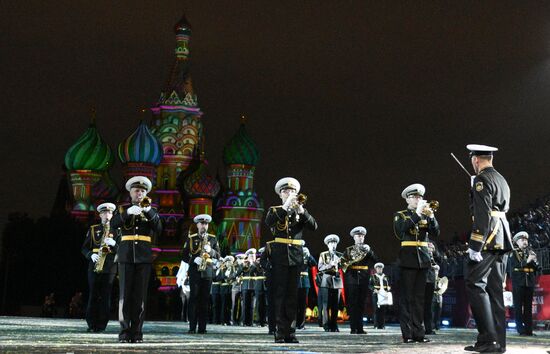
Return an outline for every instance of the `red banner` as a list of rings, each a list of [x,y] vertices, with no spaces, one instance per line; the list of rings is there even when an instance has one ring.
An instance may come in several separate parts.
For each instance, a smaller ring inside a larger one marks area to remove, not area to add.
[[[537,277],[537,281],[534,290],[532,306],[533,314],[533,320],[550,320],[550,275],[541,275]],[[507,278],[507,289],[512,289],[511,279]]]

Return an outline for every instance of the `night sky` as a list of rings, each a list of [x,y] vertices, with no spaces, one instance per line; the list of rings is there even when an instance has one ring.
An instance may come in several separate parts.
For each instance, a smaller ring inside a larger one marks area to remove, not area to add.
[[[387,261],[393,260],[399,246],[392,229],[392,212],[406,208],[399,192],[410,183],[421,182],[427,187],[427,199],[439,199],[441,206],[437,215],[445,240],[469,229],[468,193],[469,180],[448,155],[453,151],[471,170],[465,147],[469,142],[499,146],[494,165],[507,179],[512,191],[512,209],[522,208],[550,191],[550,2],[498,1],[423,2],[347,1],[2,1],[0,8],[0,75],[2,118],[1,136],[3,177],[0,213],[2,224],[10,211],[26,211],[33,217],[48,215],[55,197],[65,152],[88,127],[91,107],[97,108],[97,127],[112,150],[138,126],[141,108],[153,106],[167,78],[174,59],[175,38],[172,28],[184,11],[193,28],[191,43],[192,78],[203,114],[206,137],[206,152],[212,174],[223,173],[222,148],[238,128],[241,113],[248,117],[247,129],[262,153],[256,174],[256,188],[267,206],[279,202],[272,188],[278,178],[289,175],[299,179],[308,198],[308,210],[318,219],[319,231],[305,235],[315,254],[323,248],[322,240],[327,233],[338,233],[344,240],[340,247],[350,245],[349,229],[360,224],[369,229],[366,241]],[[113,174],[122,186],[119,159]]]

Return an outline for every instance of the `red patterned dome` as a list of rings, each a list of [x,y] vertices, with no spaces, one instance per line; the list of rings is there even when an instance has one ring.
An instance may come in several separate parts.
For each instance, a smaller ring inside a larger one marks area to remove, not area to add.
[[[220,184],[215,178],[208,174],[206,162],[201,161],[199,167],[195,171],[185,178],[183,185],[183,189],[184,193],[190,197],[194,197],[213,198],[217,195],[220,190]]]

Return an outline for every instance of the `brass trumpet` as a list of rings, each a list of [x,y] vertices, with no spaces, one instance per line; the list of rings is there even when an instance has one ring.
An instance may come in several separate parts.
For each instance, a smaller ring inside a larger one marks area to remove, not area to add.
[[[152,201],[150,197],[146,196],[141,200],[141,202],[139,204],[140,207],[143,208],[150,206],[151,206]]]
[[[423,214],[427,216],[431,215],[430,211],[434,213],[438,211],[439,207],[439,203],[437,200],[428,201],[422,213]]]

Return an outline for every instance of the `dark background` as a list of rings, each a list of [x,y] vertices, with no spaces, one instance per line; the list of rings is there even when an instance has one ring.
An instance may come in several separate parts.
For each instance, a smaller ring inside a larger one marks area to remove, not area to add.
[[[465,147],[469,142],[494,145],[500,148],[494,166],[507,178],[512,190],[512,209],[523,207],[549,192],[550,118],[550,3],[539,1],[382,2],[378,1],[69,1],[3,1],[0,5],[0,96],[2,111],[2,193],[0,207],[2,225],[11,211],[28,212],[31,217],[48,215],[53,203],[66,151],[87,128],[91,108],[96,106],[98,130],[113,150],[138,126],[141,108],[153,106],[167,78],[174,58],[175,39],[172,27],[184,11],[193,28],[191,43],[192,76],[200,107],[205,113],[206,150],[212,172],[225,174],[221,160],[223,147],[237,129],[241,113],[248,117],[247,128],[262,154],[254,183],[266,206],[279,202],[272,188],[278,178],[289,175],[299,179],[308,198],[308,208],[320,223],[318,232],[305,235],[314,254],[325,248],[321,241],[328,232],[341,235],[344,247],[352,243],[347,233],[354,225],[368,227],[367,241],[386,263],[394,260],[398,247],[391,225],[393,211],[406,208],[399,192],[410,183],[419,182],[427,186],[427,198],[441,201],[438,215],[444,240],[469,230],[468,192],[469,180],[448,154],[453,151],[471,170]],[[114,176],[122,184],[118,158]]]

